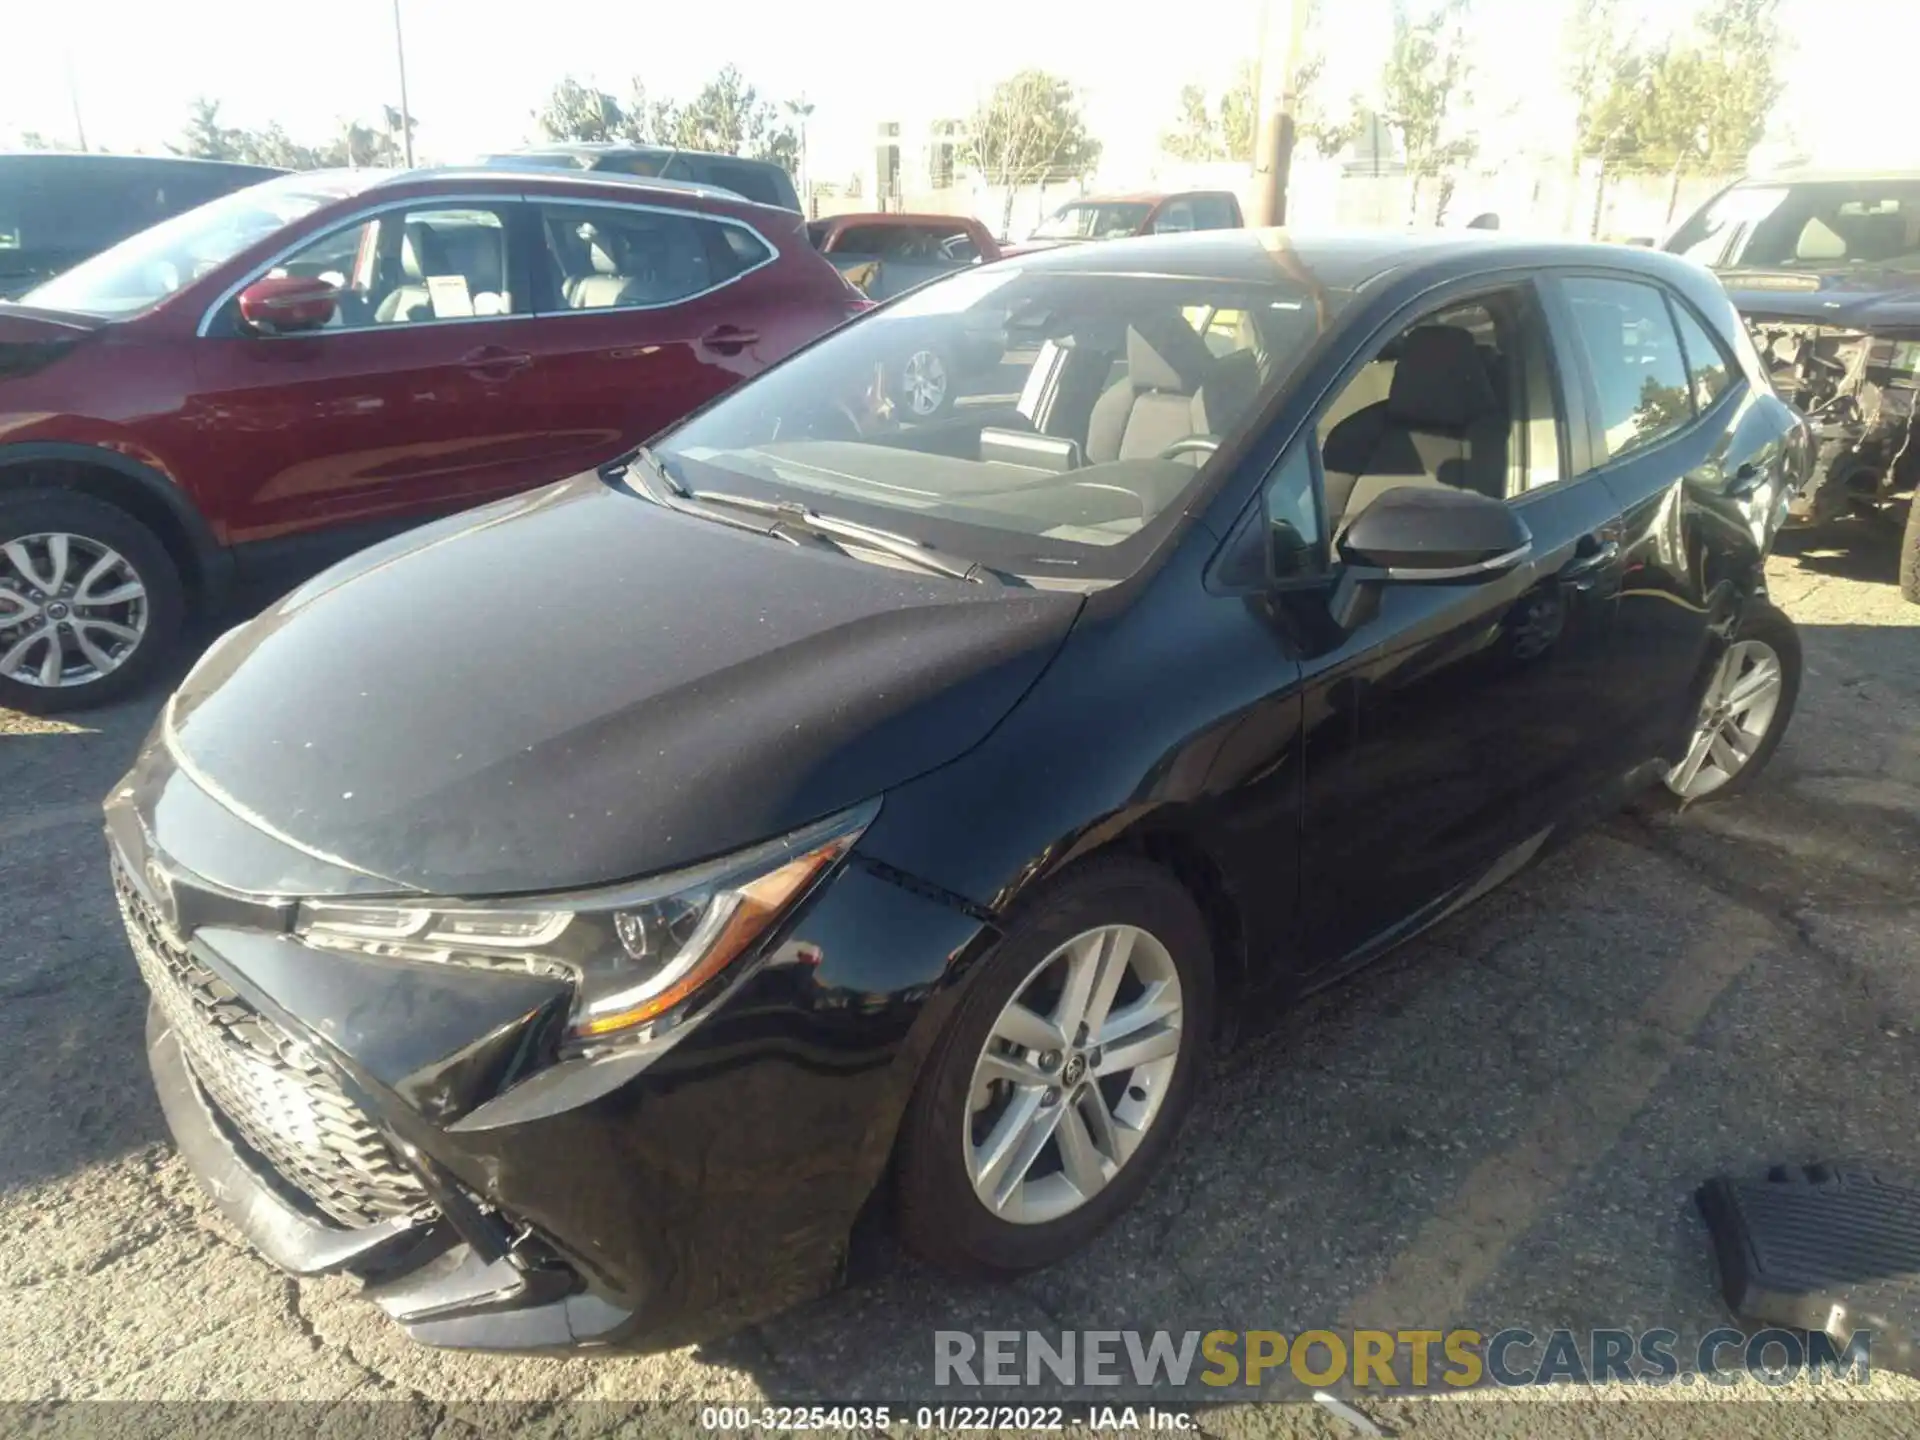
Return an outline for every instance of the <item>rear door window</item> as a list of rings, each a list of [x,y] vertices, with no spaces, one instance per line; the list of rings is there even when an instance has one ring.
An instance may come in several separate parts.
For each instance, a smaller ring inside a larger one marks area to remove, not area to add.
[[[558,309],[650,308],[686,300],[721,286],[773,258],[768,245],[744,226],[686,212],[579,205],[541,205],[542,228]]]
[[[1685,358],[1663,292],[1649,285],[1617,279],[1580,276],[1563,278],[1561,284],[1572,311],[1576,341],[1586,357],[1594,385],[1604,445],[1602,464],[1651,446],[1691,422],[1694,413]]]
[[[1703,412],[1732,387],[1733,363],[1725,352],[1684,304],[1675,303],[1672,307],[1679,331],[1696,409]]]

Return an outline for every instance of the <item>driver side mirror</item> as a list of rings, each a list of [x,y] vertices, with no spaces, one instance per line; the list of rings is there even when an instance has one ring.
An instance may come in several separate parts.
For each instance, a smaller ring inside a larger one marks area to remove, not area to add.
[[[1336,622],[1348,630],[1364,621],[1382,586],[1391,582],[1420,584],[1476,582],[1509,572],[1529,556],[1533,536],[1521,517],[1504,502],[1479,493],[1442,486],[1412,485],[1382,491],[1349,525],[1336,546],[1342,566],[1331,604]]]
[[[254,281],[241,291],[237,300],[240,317],[248,327],[263,335],[284,335],[314,330],[325,326],[335,315],[341,292],[338,287],[323,278],[297,276],[268,276]]]

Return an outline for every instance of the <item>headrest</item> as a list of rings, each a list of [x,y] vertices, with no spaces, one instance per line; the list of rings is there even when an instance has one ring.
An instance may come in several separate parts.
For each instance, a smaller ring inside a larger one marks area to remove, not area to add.
[[[1127,333],[1128,382],[1135,391],[1154,390],[1191,394],[1199,386],[1213,358],[1197,334],[1177,315],[1168,318],[1129,325]]]
[[[578,231],[580,238],[588,245],[588,260],[594,272],[603,275],[616,275],[624,273],[625,248],[618,234],[590,223],[583,223]]]
[[[1413,329],[1403,339],[1387,402],[1388,419],[1413,428],[1461,429],[1497,408],[1498,402],[1471,334],[1454,326],[1432,325]]]
[[[401,249],[401,262],[403,274],[409,279],[419,281],[431,275],[445,274],[449,268],[444,262],[437,236],[425,222],[414,221],[405,225]]]

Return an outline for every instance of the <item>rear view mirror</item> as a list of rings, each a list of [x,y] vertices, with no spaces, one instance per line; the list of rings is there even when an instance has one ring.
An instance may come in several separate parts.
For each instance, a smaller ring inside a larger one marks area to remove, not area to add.
[[[1531,533],[1517,513],[1499,499],[1439,485],[1399,486],[1382,493],[1351,522],[1338,545],[1341,561],[1362,572],[1365,579],[1419,583],[1464,580],[1506,571],[1524,559],[1531,546]]]
[[[262,334],[277,335],[303,332],[321,328],[334,317],[341,291],[327,280],[314,277],[288,276],[270,276],[254,281],[239,293],[238,302],[240,316],[249,327]]]

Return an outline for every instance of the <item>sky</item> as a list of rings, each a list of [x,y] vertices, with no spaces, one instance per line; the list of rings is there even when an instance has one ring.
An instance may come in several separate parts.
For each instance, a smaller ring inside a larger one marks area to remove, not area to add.
[[[532,115],[554,83],[567,73],[623,96],[636,72],[655,95],[685,97],[729,61],[769,98],[805,97],[816,105],[808,140],[816,178],[829,179],[869,157],[876,121],[967,114],[997,79],[1030,64],[1058,71],[1083,87],[1089,124],[1114,156],[1145,154],[1171,122],[1180,86],[1192,80],[1217,90],[1257,48],[1262,0],[1182,0],[1166,7],[1133,0],[1027,0],[1010,26],[999,8],[947,7],[939,24],[908,24],[909,7],[797,6],[790,0],[728,0],[724,7],[621,0],[541,12],[499,0],[401,0],[410,106],[423,155],[448,161],[533,138]],[[273,0],[72,0],[40,5],[21,0],[8,17],[0,65],[0,149],[28,130],[70,141],[75,95],[91,147],[159,151],[176,135],[196,94],[221,100],[226,122],[256,128],[276,119],[297,139],[329,139],[345,117],[373,118],[398,99],[392,0],[330,0],[324,7]],[[1913,102],[1913,57],[1920,52],[1920,0],[1786,0],[1790,42],[1781,117],[1820,164],[1920,164],[1920,123]],[[1565,0],[1477,0],[1475,105],[1494,126],[1482,150],[1543,148],[1567,126],[1559,40]],[[1371,86],[1388,42],[1388,0],[1327,0],[1325,94],[1342,96]],[[1678,7],[1655,0],[1626,0],[1637,29],[1656,34]]]

